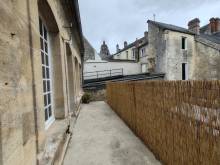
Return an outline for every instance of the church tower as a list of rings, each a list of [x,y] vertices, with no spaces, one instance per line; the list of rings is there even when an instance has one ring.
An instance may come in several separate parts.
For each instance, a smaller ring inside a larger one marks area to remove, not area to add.
[[[110,56],[110,52],[106,43],[105,42],[104,40],[103,43],[101,46],[100,55],[103,60],[105,60],[109,59]]]

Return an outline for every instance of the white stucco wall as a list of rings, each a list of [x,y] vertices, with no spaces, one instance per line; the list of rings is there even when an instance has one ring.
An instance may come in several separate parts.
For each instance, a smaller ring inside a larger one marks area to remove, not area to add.
[[[105,61],[99,62],[93,62],[89,61],[91,62],[85,62],[84,67],[84,73],[89,72],[93,72],[100,71],[116,69],[123,69],[123,74],[125,75],[140,74],[141,72],[141,65],[140,63],[128,62],[103,62]],[[103,72],[103,74],[107,73],[109,72]],[[94,75],[94,72],[93,74],[91,73],[91,75]],[[96,78],[96,76],[93,77]],[[87,79],[86,76],[85,79]],[[90,78],[92,78],[91,76]]]

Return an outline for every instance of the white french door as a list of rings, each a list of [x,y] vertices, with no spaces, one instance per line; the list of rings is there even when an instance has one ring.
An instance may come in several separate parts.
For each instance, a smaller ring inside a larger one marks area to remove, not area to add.
[[[49,127],[54,120],[54,116],[52,104],[52,99],[51,74],[50,55],[49,37],[48,32],[46,27],[43,23],[41,19],[39,19],[40,37],[41,50],[42,68],[43,86],[44,107],[45,119],[45,125],[46,129]]]

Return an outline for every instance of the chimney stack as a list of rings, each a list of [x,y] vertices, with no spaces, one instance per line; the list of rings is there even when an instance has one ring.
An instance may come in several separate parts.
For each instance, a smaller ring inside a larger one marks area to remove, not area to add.
[[[215,21],[216,23],[215,18],[212,18],[208,21],[210,21],[210,24],[209,25],[211,34],[215,32],[216,30],[216,26]]]
[[[126,48],[128,44],[126,40],[124,43],[124,48]]]
[[[144,33],[145,38],[148,38],[148,32],[146,30]]]
[[[215,18],[215,32],[220,32],[220,18]]]
[[[197,34],[197,36],[200,32],[200,20],[197,18],[196,18],[192,20],[188,23],[188,29],[193,32]]]
[[[116,52],[119,52],[120,51],[119,44],[117,44],[116,47]]]

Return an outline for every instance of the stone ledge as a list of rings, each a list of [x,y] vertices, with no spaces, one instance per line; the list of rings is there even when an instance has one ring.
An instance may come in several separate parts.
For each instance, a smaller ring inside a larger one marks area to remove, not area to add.
[[[81,98],[80,96],[79,103],[78,105],[77,103],[77,108],[76,112],[78,112],[74,115],[71,115],[66,118],[67,119],[59,120],[55,120],[55,121],[47,131],[46,134],[46,138],[45,147],[44,151],[38,154],[39,165],[54,165],[52,164],[58,165],[62,164],[63,159],[73,130],[73,128],[78,117],[80,110],[80,102]],[[69,129],[70,133],[67,133],[68,127],[70,124],[70,128]]]
[[[39,165],[49,165],[53,164],[55,156],[56,156],[59,151],[62,147],[61,147],[64,142],[65,142],[66,136],[66,131],[68,127],[69,120],[67,119],[63,119],[65,120],[56,120],[48,130],[46,135],[46,139],[44,151],[38,155],[39,163]]]

